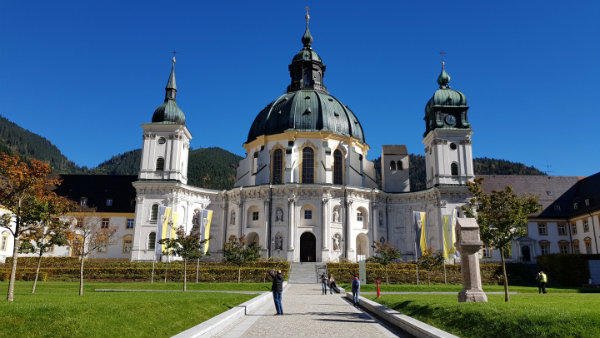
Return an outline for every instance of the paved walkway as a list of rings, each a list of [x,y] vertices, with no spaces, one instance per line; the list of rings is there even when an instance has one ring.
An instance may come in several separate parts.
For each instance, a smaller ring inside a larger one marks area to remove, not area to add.
[[[398,337],[398,336],[374,320],[367,314],[355,308],[349,303],[342,299],[339,294],[329,295],[321,295],[321,284],[289,284],[283,294],[282,307],[285,314],[281,316],[276,316],[273,302],[270,300],[256,310],[226,328],[213,338],[248,337],[264,338],[303,337]]]

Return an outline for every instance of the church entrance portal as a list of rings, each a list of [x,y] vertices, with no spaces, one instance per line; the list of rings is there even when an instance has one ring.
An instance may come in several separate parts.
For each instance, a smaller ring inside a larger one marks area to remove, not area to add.
[[[316,238],[311,232],[306,232],[301,235],[300,240],[300,262],[316,262]]]

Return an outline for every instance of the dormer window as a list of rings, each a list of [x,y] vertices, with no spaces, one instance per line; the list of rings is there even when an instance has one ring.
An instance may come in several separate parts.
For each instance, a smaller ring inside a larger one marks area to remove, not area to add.
[[[113,206],[113,200],[112,198],[108,198],[107,200],[106,198],[106,206],[109,207]]]
[[[88,202],[88,198],[86,197],[81,197],[80,200],[80,206],[85,207],[87,206]]]

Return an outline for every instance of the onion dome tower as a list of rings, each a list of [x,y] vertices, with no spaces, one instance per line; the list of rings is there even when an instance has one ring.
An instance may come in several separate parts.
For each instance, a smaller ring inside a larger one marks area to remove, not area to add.
[[[466,96],[459,91],[451,89],[449,85],[450,77],[445,68],[445,62],[442,62],[442,69],[437,81],[439,88],[427,103],[425,109],[426,128],[423,141],[425,145],[426,159],[426,173],[427,179],[426,184],[428,188],[440,185],[465,185],[467,181],[474,178],[472,158],[471,139],[472,130],[467,118],[468,109]]]
[[[176,102],[177,88],[175,78],[175,57],[173,57],[171,72],[165,90],[165,100],[154,112],[152,118],[152,122],[141,125],[144,129],[141,166],[139,176],[139,180],[156,180],[177,181],[187,184],[187,166],[190,141],[192,137],[185,124],[185,115]]]
[[[336,134],[352,137],[364,143],[365,139],[362,126],[352,111],[340,101],[329,94],[323,83],[323,79],[326,68],[318,54],[312,48],[313,38],[309,29],[309,22],[310,16],[306,14],[306,29],[302,39],[303,47],[293,58],[291,63],[288,67],[290,74],[291,82],[287,89],[287,93],[281,96],[266,106],[255,119],[249,131],[247,142],[250,142],[262,135],[270,135],[282,133],[287,130],[310,131],[330,131]]]
[[[246,169],[242,164],[238,170],[238,186],[265,184],[302,183],[310,182],[315,183],[350,184],[361,186],[365,184],[363,179],[352,179],[345,171],[334,174],[331,162],[336,155],[337,163],[353,161],[360,173],[362,160],[370,147],[366,144],[363,129],[356,115],[342,102],[330,94],[323,81],[326,68],[321,58],[313,48],[314,40],[309,28],[310,17],[307,12],[305,31],[301,38],[302,48],[294,56],[288,67],[291,80],[286,92],[270,103],[257,115],[251,126],[244,146],[247,152],[247,156],[252,158]],[[312,146],[315,164],[313,169],[303,168],[302,152],[305,145]],[[272,166],[273,162],[280,163],[284,168],[268,175],[261,172],[262,168]],[[283,157],[278,153],[273,157],[273,146],[281,146],[285,153]],[[314,170],[314,177],[310,179],[302,179],[307,170]],[[334,154],[337,147],[342,154]],[[301,166],[291,168],[290,165]]]

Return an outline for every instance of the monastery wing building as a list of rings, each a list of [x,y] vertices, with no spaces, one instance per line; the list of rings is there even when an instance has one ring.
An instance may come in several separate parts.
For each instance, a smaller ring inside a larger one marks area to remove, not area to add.
[[[157,241],[173,233],[162,226],[167,218],[170,227],[182,227],[188,232],[198,225],[201,211],[207,209],[213,211],[209,249],[213,258],[222,257],[224,244],[230,236],[244,237],[261,245],[263,257],[278,257],[292,262],[317,261],[361,260],[373,255],[372,241],[389,241],[409,259],[414,258],[416,238],[414,212],[425,212],[427,245],[439,252],[443,247],[442,219],[466,203],[469,197],[466,182],[474,178],[471,143],[472,130],[467,117],[468,108],[465,95],[449,87],[450,78],[443,66],[438,80],[439,88],[426,104],[424,140],[426,161],[426,190],[410,192],[408,151],[404,145],[383,145],[381,160],[381,179],[379,184],[374,163],[366,159],[369,149],[359,117],[329,92],[323,81],[326,67],[312,46],[313,38],[310,34],[307,15],[306,30],[301,40],[303,45],[288,67],[291,79],[286,93],[278,97],[259,112],[251,126],[245,143],[246,157],[240,161],[234,189],[226,191],[210,190],[187,185],[188,152],[192,136],[185,124],[185,115],[176,102],[177,89],[173,67],[168,81],[164,103],[155,110],[150,123],[143,124],[143,147],[139,179],[133,183],[136,190],[135,232],[131,257],[134,261],[162,259]],[[176,217],[163,216],[168,208]]]

